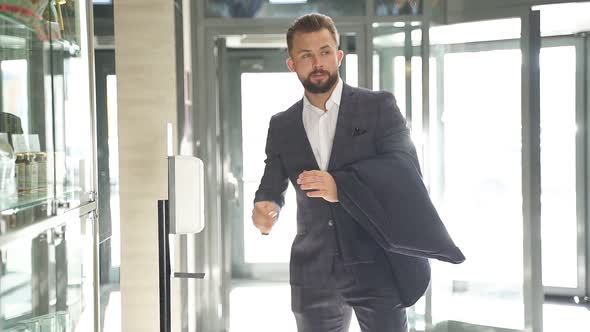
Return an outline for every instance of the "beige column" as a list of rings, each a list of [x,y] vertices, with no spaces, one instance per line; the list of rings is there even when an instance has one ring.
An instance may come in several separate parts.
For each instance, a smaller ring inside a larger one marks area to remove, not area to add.
[[[170,121],[176,129],[175,46],[173,0],[124,0],[114,2],[116,65],[118,92],[118,128],[120,168],[121,244],[121,268],[122,332],[142,332],[159,331],[158,265],[157,236],[157,200],[167,198],[166,123]]]

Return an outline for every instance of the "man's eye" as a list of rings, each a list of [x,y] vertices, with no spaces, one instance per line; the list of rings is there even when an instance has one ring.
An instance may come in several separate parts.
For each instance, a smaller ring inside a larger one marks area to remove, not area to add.
[[[309,58],[310,55],[308,54],[304,54],[303,53],[302,58]]]

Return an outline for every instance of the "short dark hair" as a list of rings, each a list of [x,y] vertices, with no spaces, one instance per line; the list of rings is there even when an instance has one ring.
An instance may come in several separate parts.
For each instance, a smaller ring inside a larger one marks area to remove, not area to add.
[[[317,13],[312,13],[301,16],[294,21],[288,29],[286,37],[287,41],[288,51],[290,55],[292,47],[293,42],[293,38],[295,34],[300,32],[304,33],[315,32],[319,31],[323,29],[327,29],[332,36],[338,48],[339,42],[339,35],[333,20],[329,16]]]

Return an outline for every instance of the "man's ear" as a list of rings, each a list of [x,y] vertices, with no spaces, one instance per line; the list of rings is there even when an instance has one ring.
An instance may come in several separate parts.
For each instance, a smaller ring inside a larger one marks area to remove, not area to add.
[[[295,72],[295,68],[293,59],[290,57],[288,58],[287,58],[286,62],[287,66],[291,72]]]
[[[344,52],[342,50],[338,50],[337,53],[338,62],[338,66],[340,66],[344,56]]]

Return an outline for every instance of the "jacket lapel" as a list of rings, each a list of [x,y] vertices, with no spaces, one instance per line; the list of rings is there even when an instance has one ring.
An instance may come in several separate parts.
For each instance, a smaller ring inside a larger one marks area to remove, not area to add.
[[[352,131],[352,123],[357,100],[354,96],[354,89],[347,84],[343,84],[342,96],[340,103],[336,128],[328,167],[328,171],[335,169],[338,164],[338,156],[339,152],[346,148],[346,145],[350,138]],[[305,164],[314,165],[318,171],[320,168],[316,160],[303,123],[303,100],[300,100],[294,107],[294,138],[293,142],[301,142],[304,146]]]
[[[343,84],[342,96],[341,98],[337,122],[332,148],[328,167],[328,171],[335,169],[338,164],[338,158],[339,152],[346,148],[346,145],[352,133],[352,128],[353,112],[356,107],[357,100],[354,97],[354,89],[347,84]]]
[[[303,115],[302,117],[303,109],[303,99],[295,105],[294,114],[295,114],[294,125],[294,132],[295,138],[292,142],[300,142],[303,146],[305,159],[303,164],[310,165],[314,165],[314,169],[318,170],[320,169],[315,158],[312,148],[303,123]]]

